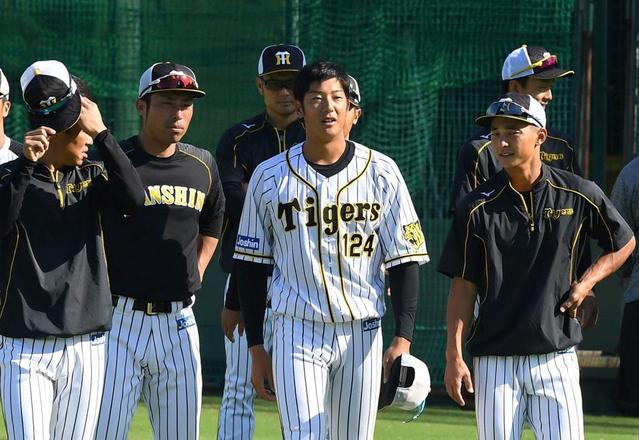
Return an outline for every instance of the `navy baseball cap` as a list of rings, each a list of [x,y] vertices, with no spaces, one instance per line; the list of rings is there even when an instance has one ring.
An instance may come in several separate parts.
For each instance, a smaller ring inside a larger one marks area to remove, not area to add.
[[[258,62],[258,76],[260,76],[275,72],[299,72],[306,64],[306,60],[304,52],[298,47],[290,44],[278,44],[265,47],[261,53]]]
[[[360,91],[358,83],[354,77],[350,75],[347,75],[348,79],[348,98],[350,103],[357,107],[361,107],[361,98]]]
[[[553,55],[541,46],[531,46],[523,45],[510,53],[505,60],[502,69],[502,80],[510,80],[519,78],[528,77],[543,79],[554,79],[570,75],[574,75],[574,71],[561,68],[557,56]]]
[[[546,125],[546,117],[545,112],[541,104],[535,99],[529,95],[512,92],[506,94],[490,105],[487,109],[485,114],[476,118],[475,122],[479,125],[486,126],[490,126],[493,119],[498,118],[505,118],[519,120],[544,129]]]
[[[163,62],[154,64],[145,71],[140,78],[138,99],[148,94],[169,91],[178,91],[191,93],[195,97],[203,97],[206,93],[199,88],[197,80],[193,70],[186,66],[171,62]]]
[[[81,114],[81,100],[80,93],[77,93],[77,85],[63,63],[53,60],[45,61],[38,61],[29,66],[22,75],[20,81],[23,94],[23,98],[28,114],[28,118],[31,128],[46,126],[52,128],[58,132],[64,131],[75,125]]]

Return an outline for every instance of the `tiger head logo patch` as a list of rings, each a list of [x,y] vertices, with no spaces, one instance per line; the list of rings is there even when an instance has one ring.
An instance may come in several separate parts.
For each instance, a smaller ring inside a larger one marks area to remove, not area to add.
[[[421,227],[418,221],[402,226],[403,232],[403,238],[409,243],[416,249],[420,248],[424,243],[424,236]]]

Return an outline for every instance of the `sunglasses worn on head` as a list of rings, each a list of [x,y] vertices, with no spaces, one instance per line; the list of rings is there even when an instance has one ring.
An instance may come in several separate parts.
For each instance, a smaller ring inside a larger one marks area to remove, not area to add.
[[[267,79],[262,79],[265,86],[268,90],[275,91],[279,91],[285,88],[289,90],[293,90],[294,79],[285,80]]]
[[[550,55],[543,58],[511,74],[511,78],[525,71],[532,69],[535,74],[548,70],[552,68],[559,68],[559,63],[556,55]]]
[[[543,125],[537,118],[529,113],[525,108],[518,104],[514,102],[510,101],[500,101],[494,103],[490,105],[486,112],[486,116],[493,116],[502,115],[515,116],[529,118],[537,122],[538,126],[542,127]]]
[[[191,76],[184,74],[169,74],[151,81],[143,92],[150,88],[152,92],[155,90],[178,89],[186,89],[197,90],[198,86],[197,81]]]
[[[70,89],[69,93],[63,97],[59,100],[54,98],[50,98],[45,101],[40,101],[40,105],[47,105],[47,106],[44,108],[31,108],[28,103],[24,103],[29,113],[37,115],[46,115],[54,113],[64,107],[70,99],[75,94]],[[51,101],[54,101],[49,106],[47,104]]]

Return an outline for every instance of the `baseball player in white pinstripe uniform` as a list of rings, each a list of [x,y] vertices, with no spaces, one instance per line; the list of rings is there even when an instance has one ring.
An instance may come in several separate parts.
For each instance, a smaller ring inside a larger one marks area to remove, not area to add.
[[[545,113],[540,103],[528,94],[509,93],[489,106],[485,114],[476,119],[478,124],[490,126],[492,152],[504,169],[469,193],[458,206],[438,267],[439,271],[452,278],[448,308],[448,333],[445,380],[448,395],[463,406],[462,387],[471,392],[474,388],[478,439],[520,439],[526,420],[538,439],[582,439],[584,435],[578,361],[574,347],[582,340],[580,324],[576,317],[578,307],[597,283],[620,267],[632,252],[635,244],[633,233],[612,204],[595,184],[572,173],[542,163],[539,150],[547,135]],[[589,238],[596,239],[604,253],[582,274],[577,265]],[[474,369],[474,387],[469,370],[462,356],[463,339],[467,336]],[[478,298],[479,307],[473,323],[473,310]]]
[[[328,438],[368,439],[373,437],[382,368],[386,371],[395,358],[410,348],[417,300],[419,265],[428,261],[423,234],[408,191],[396,164],[389,158],[364,146],[345,140],[344,127],[348,105],[349,80],[340,67],[330,62],[317,62],[302,69],[295,82],[294,94],[301,107],[307,131],[307,140],[259,165],[249,183],[236,244],[236,265],[239,272],[238,285],[248,343],[253,362],[253,383],[259,396],[271,400],[277,397],[284,438]],[[397,328],[394,340],[383,356],[380,320],[384,313],[384,268],[389,272]],[[274,317],[272,359],[262,346],[262,321],[265,308],[267,267],[271,263],[274,267],[270,289]]]
[[[194,100],[206,94],[199,86],[194,73],[189,67],[171,62],[154,63],[141,75],[136,108],[143,120],[140,134],[120,143],[145,185],[145,203],[134,216],[123,216],[111,209],[104,214],[105,237],[113,306],[113,324],[107,347],[106,379],[96,440],[127,438],[132,417],[141,395],[146,405],[155,439],[198,439],[202,389],[198,328],[191,305],[221,233],[224,210],[224,198],[216,165],[209,151],[179,141],[187,133],[194,111]]]

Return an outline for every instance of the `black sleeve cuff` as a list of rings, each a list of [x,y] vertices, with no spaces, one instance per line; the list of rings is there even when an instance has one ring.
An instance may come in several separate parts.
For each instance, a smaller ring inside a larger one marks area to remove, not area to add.
[[[395,336],[402,337],[412,342],[413,336],[415,319],[419,290],[419,265],[415,261],[388,268],[392,303],[396,327]]]
[[[237,283],[243,320],[247,339],[248,347],[263,344],[263,324],[266,305],[267,291],[268,265],[237,260],[234,264],[234,270],[237,277]]]
[[[104,141],[110,130],[106,129],[104,130],[98,134],[96,136],[94,139],[94,143],[97,144],[103,144]]]

